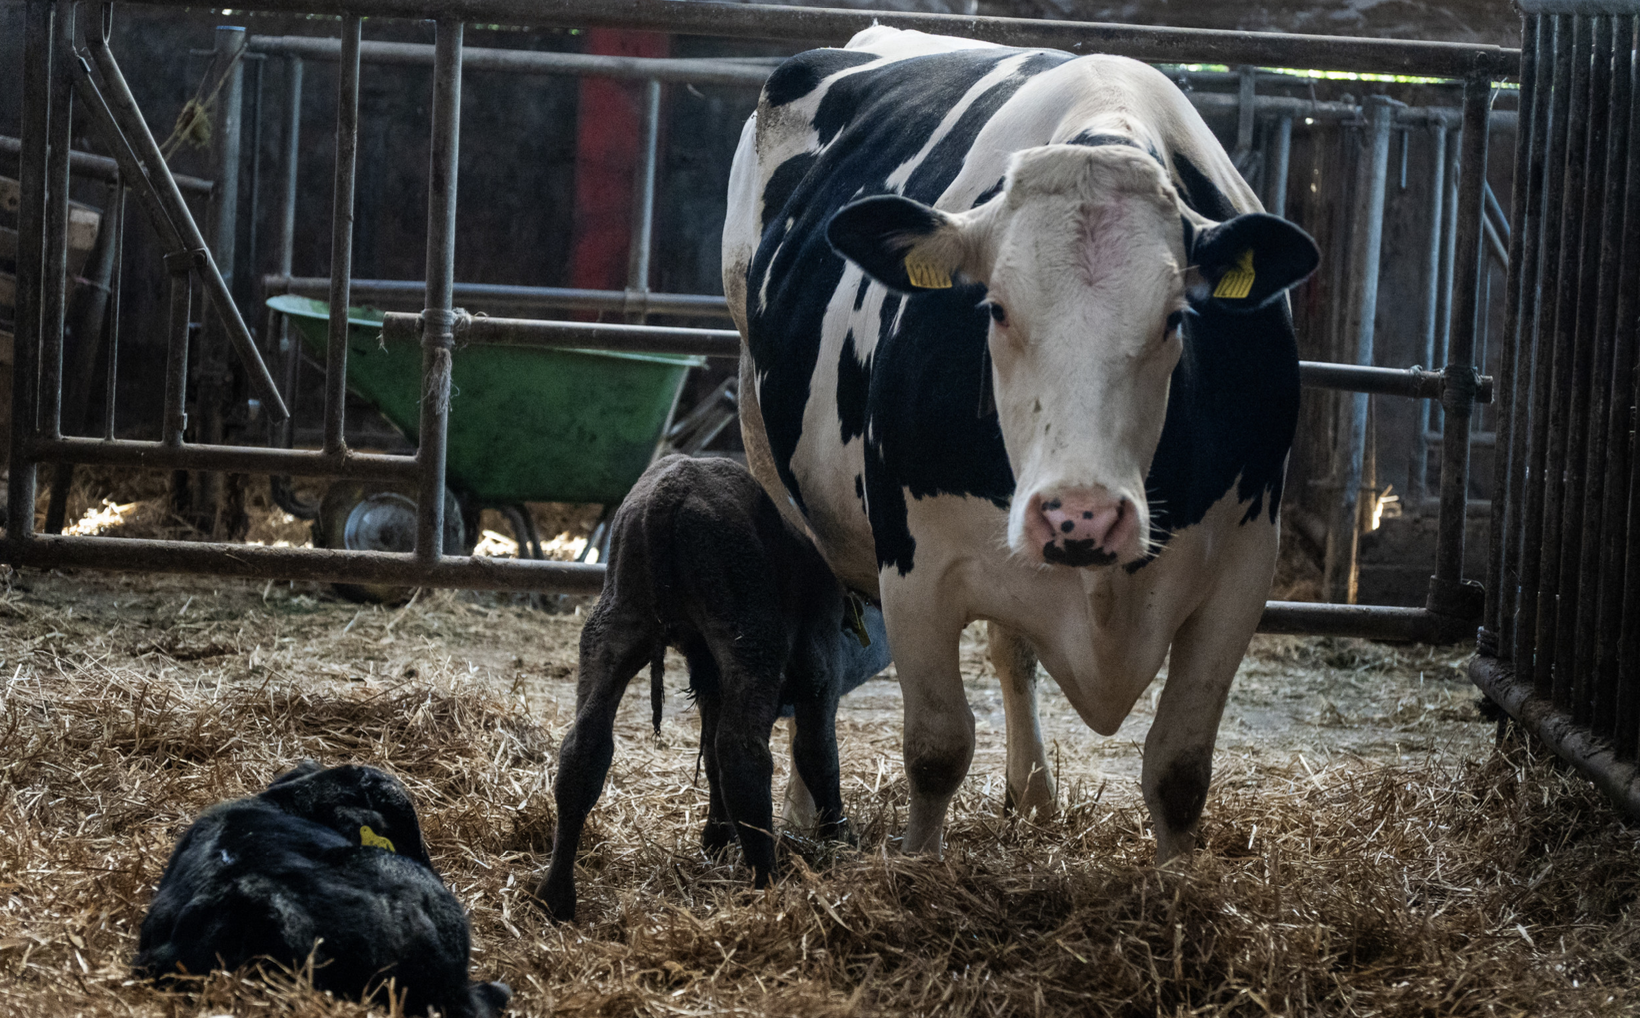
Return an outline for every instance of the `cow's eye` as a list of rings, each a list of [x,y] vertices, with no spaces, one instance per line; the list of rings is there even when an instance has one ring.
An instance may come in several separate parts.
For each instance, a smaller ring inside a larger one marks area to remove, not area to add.
[[[998,326],[1005,326],[1009,323],[1005,309],[999,304],[995,302],[988,304],[989,312],[993,320]]]
[[[1181,328],[1184,314],[1183,310],[1174,310],[1168,317],[1165,324],[1163,336],[1164,340],[1171,336]]]

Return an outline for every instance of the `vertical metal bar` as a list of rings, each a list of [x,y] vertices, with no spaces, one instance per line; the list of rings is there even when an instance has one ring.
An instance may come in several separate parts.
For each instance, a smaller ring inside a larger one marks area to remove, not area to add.
[[[1368,150],[1358,164],[1357,206],[1352,229],[1349,263],[1353,287],[1348,299],[1347,333],[1352,340],[1354,364],[1372,365],[1374,357],[1374,332],[1388,160],[1394,107],[1399,104],[1380,96],[1370,96],[1362,106],[1367,126],[1363,139]],[[1327,600],[1354,603],[1356,591],[1359,505],[1370,396],[1356,392],[1343,401],[1339,440],[1335,449],[1335,476],[1340,477],[1341,491],[1326,549],[1325,578]]]
[[[1567,469],[1567,436],[1577,305],[1570,292],[1577,285],[1582,269],[1582,193],[1586,172],[1592,37],[1589,18],[1568,14],[1573,30],[1568,137],[1564,152],[1566,166],[1560,216],[1561,230],[1559,284],[1554,318],[1547,323],[1554,348],[1546,452],[1548,468],[1545,474],[1546,493],[1541,531],[1536,535],[1541,544],[1543,560],[1538,593],[1537,642],[1534,676],[1540,690],[1550,692],[1556,704],[1564,706],[1569,690],[1553,669],[1558,649],[1554,643],[1560,607],[1560,556]]]
[[[305,63],[298,56],[286,60],[286,99],[282,162],[283,196],[276,255],[277,272],[288,279],[292,272],[295,228],[297,208],[301,126],[301,106]],[[286,316],[275,314],[272,319],[277,322],[283,393],[288,406],[295,407],[300,363],[299,340],[293,335]],[[292,448],[294,436],[294,417],[288,416],[276,426],[275,442],[282,448]]]
[[[56,12],[50,90],[49,149],[46,172],[46,200],[42,292],[39,427],[45,438],[61,438],[61,412],[63,392],[63,362],[67,292],[67,241],[70,177],[69,157],[72,144],[73,85],[68,70],[72,60],[76,4],[68,0],[59,0]]]
[[[1486,623],[1496,641],[1491,654],[1512,655],[1521,555],[1520,528],[1523,506],[1535,335],[1528,312],[1523,317],[1522,302],[1534,301],[1539,250],[1544,159],[1540,158],[1547,124],[1548,87],[1539,75],[1553,68],[1539,68],[1539,57],[1546,39],[1543,16],[1532,14],[1524,16],[1520,110],[1522,118],[1517,133],[1512,205],[1517,225],[1512,229],[1503,336],[1503,363],[1497,391],[1498,428],[1491,526],[1492,551],[1489,560]]]
[[[324,451],[335,454],[345,450],[346,370],[357,152],[361,18],[350,12],[343,15],[338,85],[333,204],[329,322],[324,393]]]
[[[1623,152],[1625,187],[1620,264],[1614,314],[1615,337],[1607,428],[1608,442],[1605,466],[1610,477],[1604,493],[1602,566],[1599,584],[1595,669],[1612,691],[1609,698],[1614,740],[1619,756],[1633,760],[1640,734],[1640,623],[1637,617],[1640,582],[1640,480],[1633,475],[1640,462],[1640,450],[1634,446],[1633,408],[1640,393],[1640,379],[1636,375],[1640,343],[1640,159],[1632,149],[1640,134],[1640,63],[1631,56],[1640,19],[1630,15],[1618,20],[1617,51],[1629,55],[1627,149]],[[1606,709],[1606,696],[1597,701],[1597,715]]]
[[[163,427],[163,443],[180,447],[187,424],[186,406],[191,295],[191,276],[184,256],[174,256],[166,258],[170,269],[170,302]]]
[[[1592,641],[1593,589],[1598,586],[1598,549],[1603,499],[1605,406],[1612,354],[1611,330],[1598,327],[1602,298],[1613,313],[1610,274],[1619,259],[1619,243],[1608,217],[1621,214],[1622,182],[1618,182],[1616,201],[1611,201],[1608,168],[1618,154],[1608,151],[1615,134],[1611,122],[1615,113],[1613,17],[1596,15],[1586,174],[1582,197],[1582,263],[1577,300],[1573,382],[1570,404],[1566,487],[1563,517],[1560,588],[1563,602],[1556,623],[1556,674],[1568,682],[1571,713],[1577,723],[1593,722],[1592,647],[1582,647],[1580,631]]]
[[[126,188],[122,174],[117,174],[113,194],[113,206],[109,213],[115,233],[112,242],[114,249],[113,271],[110,283],[109,306],[106,325],[107,333],[104,406],[104,437],[111,441],[115,438],[118,364],[124,244]]]
[[[300,114],[305,62],[300,57],[291,57],[286,62],[287,71],[286,112],[283,163],[283,200],[276,263],[280,275],[289,276],[292,270],[298,184],[298,167],[300,155]]]
[[[443,550],[445,475],[453,338],[453,279],[460,114],[463,23],[441,19],[437,24],[433,93],[431,155],[429,179],[425,309],[423,315],[423,384],[420,417],[418,459],[421,470],[418,492],[418,526],[415,556],[423,563],[436,562]]]
[[[1447,150],[1447,129],[1444,122],[1437,121],[1430,128],[1431,152],[1431,210],[1426,277],[1422,364],[1432,366],[1436,363],[1436,341],[1441,292],[1444,241]],[[1428,438],[1432,408],[1429,400],[1420,400],[1415,403],[1415,422],[1411,465],[1409,471],[1409,492],[1413,505],[1422,505],[1427,496]]]
[[[51,53],[55,8],[49,0],[31,0],[25,11],[24,68],[20,151],[16,311],[17,323],[14,346],[11,447],[8,486],[7,541],[15,544],[33,537],[36,494],[36,472],[28,450],[37,430],[36,397],[42,314],[41,307],[47,171],[51,98]]]
[[[1466,597],[1462,587],[1467,500],[1469,445],[1468,427],[1476,390],[1474,359],[1480,277],[1482,190],[1486,174],[1491,83],[1487,75],[1472,75],[1464,81],[1463,119],[1454,265],[1453,320],[1442,401],[1445,414],[1435,575],[1431,579],[1428,607],[1433,611],[1457,614]]]
[[[243,287],[236,285],[235,271],[243,115],[243,57],[247,32],[240,26],[216,26],[214,38],[213,73],[222,77],[211,124],[212,173],[216,181],[208,205],[206,239],[229,294],[237,302],[243,298]],[[233,395],[233,378],[230,364],[228,327],[222,315],[203,315],[198,354],[196,409],[200,420],[195,439],[213,446],[225,442],[228,405]],[[201,471],[193,474],[192,505],[194,522],[206,533],[214,533],[222,499],[223,475],[216,472]]]
[[[658,172],[658,149],[661,103],[661,83],[651,78],[644,86],[640,144],[641,158],[634,180],[633,212],[629,245],[628,290],[640,295],[648,295],[649,285],[656,183]],[[640,324],[648,317],[641,313],[628,319]]]
[[[1439,354],[1436,363],[1445,363],[1448,358],[1453,320],[1453,302],[1456,278],[1454,273],[1457,232],[1458,194],[1458,180],[1462,167],[1460,144],[1449,144],[1449,164],[1446,172],[1447,189],[1444,201],[1446,216],[1443,238],[1444,244],[1442,255],[1439,322],[1440,330]],[[1437,416],[1434,431],[1441,432],[1444,428],[1444,419]]]
[[[1524,497],[1521,524],[1521,564],[1514,658],[1518,676],[1536,675],[1539,645],[1538,624],[1544,549],[1541,538],[1549,489],[1547,448],[1556,350],[1553,331],[1556,305],[1560,297],[1563,197],[1566,186],[1566,153],[1570,131],[1573,28],[1572,15],[1541,15],[1539,37],[1543,49],[1552,46],[1552,82],[1543,127],[1546,143],[1539,149],[1543,176],[1541,195],[1541,237],[1536,278],[1523,278],[1524,293],[1533,294],[1530,328],[1534,344],[1533,375]]]
[[[1266,210],[1276,216],[1285,217],[1290,159],[1293,119],[1290,115],[1277,118],[1274,128],[1273,153],[1269,168],[1268,192],[1270,197]]]
[[[249,161],[249,192],[247,222],[246,265],[249,278],[245,279],[244,296],[250,298],[257,273],[260,235],[259,226],[262,199],[261,190],[264,78],[266,58],[254,60],[254,82],[251,92],[251,157]]]

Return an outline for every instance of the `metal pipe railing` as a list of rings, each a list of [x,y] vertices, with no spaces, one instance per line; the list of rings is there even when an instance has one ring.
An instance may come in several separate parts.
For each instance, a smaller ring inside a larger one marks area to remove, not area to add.
[[[454,301],[507,308],[597,312],[626,316],[730,317],[726,300],[722,295],[685,294],[473,283],[455,283]],[[375,305],[417,301],[425,290],[425,280],[354,279],[351,288],[354,299]],[[320,277],[263,276],[263,286],[267,293],[288,293],[315,298],[325,297],[329,281]]]
[[[116,159],[72,149],[69,153],[70,172],[74,175],[110,183],[120,179],[120,167]],[[179,189],[186,193],[207,197],[213,192],[214,182],[191,176],[179,174],[175,176]],[[0,134],[0,154],[14,159],[20,157],[22,150],[21,139]]]
[[[1342,69],[1380,73],[1462,78],[1472,74],[1511,77],[1518,69],[1520,51],[1497,46],[1238,31],[1147,27],[1089,22],[706,2],[679,3],[666,0],[266,0],[257,0],[256,10],[334,15],[348,12],[369,16],[564,28],[613,27],[682,34],[839,44],[875,24],[955,35],[1013,46],[1060,48],[1075,53],[1104,53],[1127,56],[1153,63],[1213,63],[1275,67]],[[130,0],[141,5],[172,6],[175,0]]]
[[[328,296],[330,310],[327,339],[324,393],[324,449],[335,455],[345,451],[346,374],[355,197],[359,104],[361,21],[357,15],[347,14],[342,20],[336,113],[330,286]]]
[[[423,348],[423,380],[417,455],[421,470],[418,488],[419,513],[415,549],[415,561],[422,566],[435,565],[443,554],[445,482],[454,321],[453,302],[457,175],[459,142],[463,23],[441,19],[437,24],[437,57],[434,70],[427,221],[425,323],[421,339]]]

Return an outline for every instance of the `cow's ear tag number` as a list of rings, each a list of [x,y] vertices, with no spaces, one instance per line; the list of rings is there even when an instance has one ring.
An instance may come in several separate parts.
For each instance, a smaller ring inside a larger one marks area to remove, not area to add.
[[[396,854],[396,850],[391,840],[374,832],[370,826],[364,824],[359,830],[360,844],[365,847],[374,847],[383,849]]]
[[[1212,294],[1214,298],[1235,299],[1243,299],[1249,296],[1255,277],[1253,265],[1254,253],[1253,249],[1246,249],[1239,258],[1237,264],[1222,276]]]
[[[904,265],[910,282],[915,287],[929,289],[940,289],[951,288],[953,284],[950,274],[944,267],[919,255],[914,249],[905,256]]]

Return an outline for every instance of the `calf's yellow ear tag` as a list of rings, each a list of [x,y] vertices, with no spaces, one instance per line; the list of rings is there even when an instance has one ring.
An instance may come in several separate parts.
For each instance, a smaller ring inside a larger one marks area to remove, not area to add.
[[[1211,295],[1216,298],[1243,299],[1247,297],[1255,280],[1253,264],[1254,253],[1252,249],[1247,249],[1241,254],[1236,265],[1223,275]]]
[[[376,834],[370,826],[364,825],[359,828],[360,842],[362,846],[381,848],[396,854],[396,850],[391,840],[383,836]]]
[[[952,278],[946,268],[920,255],[914,249],[905,256],[904,265],[909,279],[914,287],[931,289],[943,289],[953,287]]]

